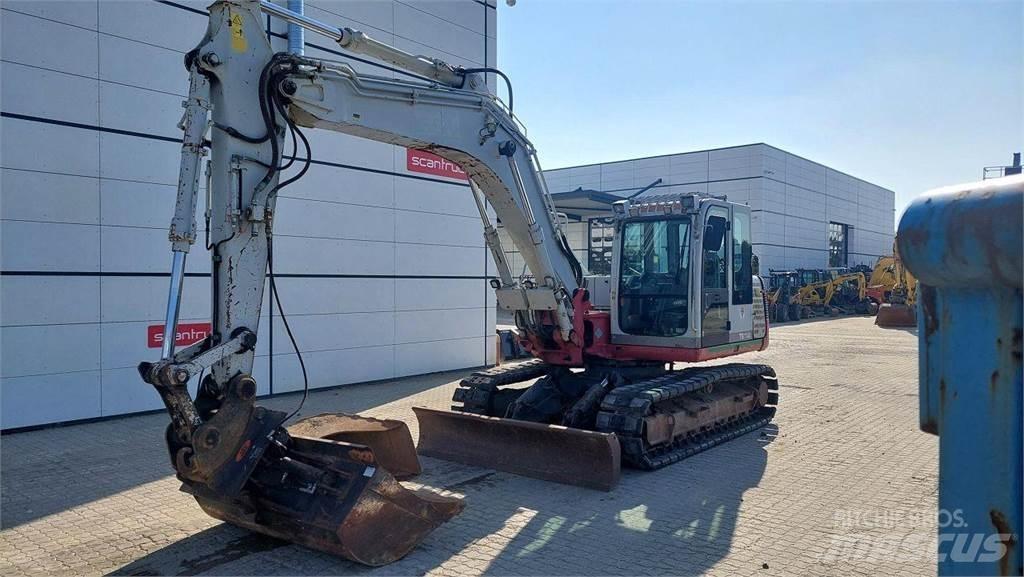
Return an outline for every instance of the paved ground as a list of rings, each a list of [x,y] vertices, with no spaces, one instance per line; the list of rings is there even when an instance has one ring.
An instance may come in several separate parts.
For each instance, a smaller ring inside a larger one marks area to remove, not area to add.
[[[619,488],[607,494],[427,459],[421,483],[467,500],[464,513],[432,534],[418,549],[397,564],[374,570],[227,526],[205,516],[172,476],[161,439],[166,416],[152,415],[3,436],[2,441],[2,517],[0,521],[0,574],[376,574],[617,575],[692,574],[741,575],[826,574],[934,574],[937,442],[917,429],[916,338],[911,331],[876,329],[866,317],[782,325],[773,329],[771,350],[744,359],[773,364],[781,382],[781,407],[774,426],[655,473],[626,472]],[[312,393],[304,412],[349,411],[407,419],[416,430],[410,407],[416,404],[445,407],[460,372]],[[293,407],[297,397],[283,397],[266,403],[280,408]]]

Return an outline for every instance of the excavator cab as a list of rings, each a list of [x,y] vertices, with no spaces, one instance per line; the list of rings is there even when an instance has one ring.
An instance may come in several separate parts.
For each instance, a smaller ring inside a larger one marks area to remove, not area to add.
[[[611,306],[612,342],[645,347],[687,347],[698,349],[750,339],[753,335],[753,273],[749,207],[693,194],[634,199],[623,202],[616,211],[618,240],[613,251],[613,301]]]
[[[828,271],[817,269],[806,269],[798,268],[796,271],[799,277],[800,286],[807,286],[813,284],[821,283],[832,279],[834,276],[828,273]]]

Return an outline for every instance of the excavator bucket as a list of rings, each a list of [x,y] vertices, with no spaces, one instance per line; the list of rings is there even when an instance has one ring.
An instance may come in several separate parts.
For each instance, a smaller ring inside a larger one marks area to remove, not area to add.
[[[414,407],[419,426],[419,454],[560,483],[608,491],[615,487],[620,477],[621,452],[617,437],[611,434],[517,420]]]
[[[400,421],[337,413],[327,413],[306,418],[288,426],[288,431],[291,435],[317,438],[339,441],[367,446],[372,452],[377,462],[397,479],[404,480],[413,477],[421,472],[420,465],[408,426]]]
[[[289,434],[287,453],[270,463],[258,467],[241,492],[233,496],[210,490],[203,485],[186,483],[182,490],[193,494],[204,511],[213,517],[247,529],[343,557],[370,566],[381,566],[400,559],[415,547],[434,529],[460,512],[463,505],[461,501],[404,488],[376,459],[373,451],[364,445]]]
[[[878,310],[875,322],[876,325],[884,328],[909,327],[917,327],[916,309],[912,306],[904,304],[883,303]]]

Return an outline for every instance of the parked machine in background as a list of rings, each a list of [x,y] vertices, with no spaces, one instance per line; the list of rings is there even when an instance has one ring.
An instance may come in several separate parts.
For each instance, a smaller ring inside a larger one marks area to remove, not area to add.
[[[868,280],[868,287],[866,293],[869,298],[880,305],[889,300],[889,293],[896,282],[894,257],[890,255],[885,255],[879,257],[875,264],[865,275]]]
[[[867,284],[866,278],[862,272],[851,272],[843,274],[839,274],[832,280],[833,294],[830,305],[842,314],[870,315],[877,313],[877,306],[868,299],[866,294]]]
[[[871,303],[866,296],[866,281],[862,273],[849,273],[832,276],[823,270],[819,277],[825,279],[801,286],[794,298],[794,302],[803,308],[802,315],[807,316],[833,316],[839,314],[872,314],[875,310]]]
[[[799,275],[794,271],[781,271],[771,270],[769,276],[767,297],[768,309],[768,317],[771,322],[781,323],[791,320],[800,320],[802,309],[794,300],[800,288]]]
[[[876,325],[883,327],[913,327],[917,325],[916,310],[915,304],[917,297],[917,280],[905,267],[900,256],[898,236],[894,243],[893,256],[884,258],[891,258],[891,264],[887,265],[877,276],[872,274],[872,280],[878,280],[880,284],[869,286],[869,298],[877,299],[880,291],[882,299],[876,319]],[[881,267],[883,263],[881,258],[876,271]]]
[[[323,416],[313,427],[285,428],[292,414],[255,406],[257,386],[252,373],[264,288],[268,285],[305,377],[305,366],[278,295],[274,274],[273,228],[278,191],[303,176],[313,159],[305,129],[318,128],[434,153],[466,171],[498,277],[491,281],[500,307],[511,313],[532,360],[472,374],[455,392],[453,412],[419,408],[420,453],[557,481],[610,490],[618,481],[621,462],[642,469],[660,468],[766,425],[774,416],[779,394],[774,370],[766,365],[737,363],[674,369],[674,363],[696,362],[763,350],[769,345],[765,295],[752,270],[751,208],[719,197],[691,194],[636,197],[615,203],[612,275],[587,277],[568,244],[542,176],[536,152],[508,107],[489,91],[484,76],[498,70],[454,67],[436,59],[409,54],[348,28],[336,29],[263,0],[221,0],[210,5],[208,31],[185,59],[190,76],[176,209],[170,230],[173,259],[161,360],[139,364],[140,376],[157,389],[172,420],[165,435],[170,459],[184,487],[210,515],[240,526],[376,566],[396,560],[461,509],[460,503],[403,489],[371,446],[351,439],[349,427],[370,430],[363,419]],[[212,256],[212,333],[203,341],[177,352],[174,343],[186,256],[198,235],[195,220],[200,175],[207,175],[206,247]],[[334,39],[344,49],[382,59],[421,78],[362,75],[346,63],[272,52],[261,11]],[[501,222],[526,263],[529,274],[513,276],[487,206]],[[187,383],[205,372],[194,399]]]
[[[853,273],[859,272],[863,274],[868,282],[868,286],[872,285],[871,284],[871,278],[876,268],[868,265],[861,264],[850,267],[846,272]]]
[[[841,314],[874,314],[878,307],[867,297],[865,276],[861,273],[846,273],[839,269],[798,269],[794,271],[771,271],[768,280],[768,312],[770,321],[779,323],[819,316],[833,316]]]
[[[908,269],[920,280],[918,306],[920,428],[939,437],[938,518],[958,520],[939,524],[938,575],[1021,575],[1024,571],[1022,558],[1024,439],[1024,376],[1022,372],[1024,316],[1024,177],[1018,175],[938,189],[916,199],[901,217],[897,238],[898,250]]]
[[[797,268],[795,271],[798,276],[799,283],[801,287],[824,282],[832,279],[835,276],[823,269],[815,269]]]

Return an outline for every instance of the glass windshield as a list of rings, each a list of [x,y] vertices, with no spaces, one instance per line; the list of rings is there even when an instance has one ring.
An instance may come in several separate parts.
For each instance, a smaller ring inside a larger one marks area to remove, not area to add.
[[[690,245],[689,220],[651,220],[626,222],[623,229],[620,273],[619,308],[619,326],[627,334],[655,336],[677,336],[685,333],[688,323],[689,249]]]
[[[734,276],[732,300],[732,304],[752,304],[752,250],[750,230],[750,214],[734,209],[732,232],[733,236],[733,272]]]

